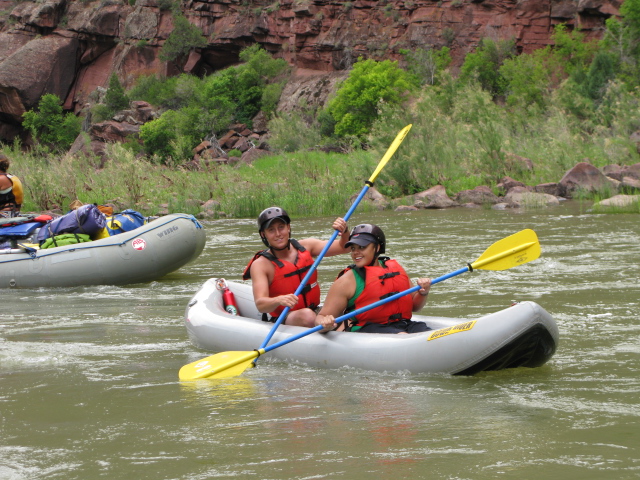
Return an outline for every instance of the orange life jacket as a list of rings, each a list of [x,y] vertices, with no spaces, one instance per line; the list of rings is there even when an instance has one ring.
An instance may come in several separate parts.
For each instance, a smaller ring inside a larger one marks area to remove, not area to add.
[[[352,265],[343,271],[339,276],[351,269],[356,277],[356,294],[348,302],[346,313],[371,304],[412,287],[407,274],[397,261],[384,257],[379,257],[377,265],[360,268],[356,268]],[[409,321],[412,317],[413,301],[411,295],[406,295],[360,314],[350,320],[350,326],[363,326],[368,323],[387,324],[404,319]]]
[[[294,239],[290,239],[290,243],[298,252],[295,263],[279,259],[273,255],[269,249],[264,250],[255,254],[243,272],[243,279],[247,281],[250,277],[250,270],[251,266],[256,259],[262,256],[271,261],[275,268],[275,272],[273,280],[269,286],[269,296],[272,297],[294,293],[309,269],[313,265],[314,261],[310,253],[298,242]],[[293,311],[305,308],[315,309],[319,305],[320,299],[320,290],[317,280],[317,271],[314,271],[310,279],[305,286],[299,296],[298,303],[289,310]],[[277,309],[270,313],[271,316],[278,317],[285,308],[280,305]]]
[[[19,209],[23,201],[23,190],[22,185],[18,177],[10,174],[0,174],[5,176],[12,184],[11,189],[6,193],[0,193],[0,210],[4,209],[9,208]]]

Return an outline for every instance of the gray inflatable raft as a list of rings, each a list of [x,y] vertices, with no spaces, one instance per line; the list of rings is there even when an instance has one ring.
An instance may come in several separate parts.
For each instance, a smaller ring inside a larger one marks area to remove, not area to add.
[[[537,303],[526,301],[494,313],[473,319],[434,317],[415,315],[412,319],[425,322],[434,330],[416,334],[398,335],[345,332],[313,333],[269,352],[263,356],[290,362],[297,362],[320,368],[340,368],[345,366],[383,372],[442,373],[458,375],[472,375],[478,372],[518,367],[538,367],[547,362],[555,352],[558,340],[558,328],[552,317]],[[274,324],[261,321],[261,315],[254,306],[251,285],[227,282],[235,297],[241,317],[230,315],[223,309],[222,294],[216,287],[215,279],[209,279],[191,299],[185,313],[185,323],[191,342],[197,347],[214,352],[229,351],[251,351],[258,348]],[[299,327],[280,325],[269,344],[274,344],[298,334],[306,329]]]
[[[66,287],[85,285],[120,285],[152,281],[178,269],[199,256],[204,247],[206,237],[204,227],[190,214],[171,214],[154,220],[134,230],[95,241],[35,251],[30,253],[24,250],[13,249],[0,255],[0,288]]]

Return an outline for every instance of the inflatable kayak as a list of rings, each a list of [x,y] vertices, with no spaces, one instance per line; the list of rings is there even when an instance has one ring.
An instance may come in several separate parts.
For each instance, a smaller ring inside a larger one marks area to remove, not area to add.
[[[152,281],[178,269],[199,256],[205,245],[205,230],[193,216],[185,214],[170,214],[156,219],[134,230],[94,241],[38,250],[26,245],[22,248],[14,248],[0,251],[0,288],[65,287],[87,285],[120,285]]]
[[[432,330],[421,333],[398,335],[344,332],[313,333],[270,351],[265,357],[290,362],[296,362],[319,368],[338,368],[347,367],[384,372],[443,373],[458,375],[472,375],[479,372],[519,367],[538,367],[547,362],[555,352],[558,340],[558,329],[552,316],[536,303],[528,301],[516,304],[498,312],[472,319],[436,317],[414,315],[412,319],[425,322]],[[261,321],[261,315],[254,306],[251,285],[232,282],[227,283],[235,298],[239,316],[232,315],[224,309],[222,292],[216,288],[216,279],[209,279],[193,297],[186,308],[185,323],[191,342],[197,347],[214,352],[231,351],[251,351],[259,347],[274,324]],[[272,338],[271,344],[285,340],[306,330],[301,327],[281,325]]]

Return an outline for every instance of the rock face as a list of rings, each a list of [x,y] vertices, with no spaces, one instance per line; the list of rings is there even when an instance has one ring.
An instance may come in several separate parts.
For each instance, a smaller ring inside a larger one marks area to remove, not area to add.
[[[403,0],[382,2],[369,0],[342,2],[323,0],[260,0],[248,2],[239,0],[187,0],[181,3],[182,11],[189,21],[201,29],[208,45],[177,62],[163,63],[158,58],[160,50],[173,28],[172,12],[161,8],[167,1],[138,0],[134,3],[113,0],[91,1],[48,0],[16,3],[0,0],[0,127],[0,140],[10,141],[20,128],[22,113],[35,107],[40,96],[51,92],[62,98],[66,109],[80,112],[90,94],[98,87],[106,87],[111,73],[116,72],[126,88],[139,76],[152,73],[175,74],[183,71],[199,75],[207,74],[236,63],[241,49],[257,42],[276,56],[285,59],[300,72],[316,70],[316,75],[282,98],[321,101],[338,77],[329,73],[347,70],[359,57],[402,60],[401,49],[449,46],[457,67],[483,37],[515,38],[518,50],[526,53],[549,44],[554,25],[565,23],[570,27],[579,25],[589,39],[601,36],[606,19],[617,14],[623,0],[526,0],[457,0],[438,2],[431,0]],[[317,73],[327,73],[326,79]]]

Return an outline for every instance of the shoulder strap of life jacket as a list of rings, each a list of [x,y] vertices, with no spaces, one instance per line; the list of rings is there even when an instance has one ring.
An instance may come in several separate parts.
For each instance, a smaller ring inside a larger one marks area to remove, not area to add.
[[[270,249],[265,249],[255,254],[245,269],[242,276],[243,280],[247,280],[251,278],[250,274],[250,270],[251,266],[256,259],[262,256],[263,257],[275,264],[281,269],[284,265],[271,251]],[[301,252],[305,252],[307,250],[295,239],[291,238],[290,242],[297,251]]]

